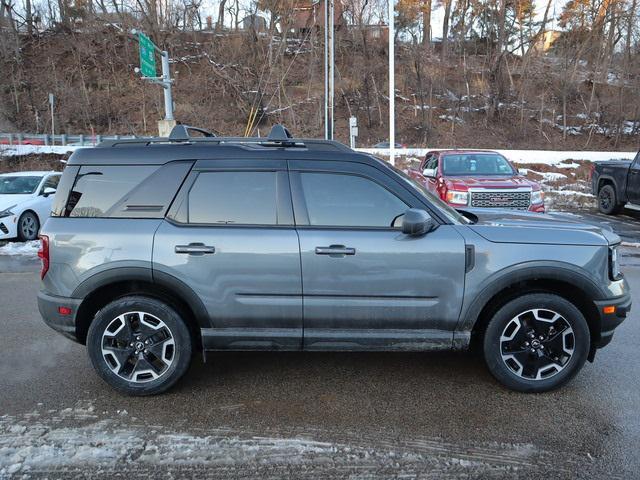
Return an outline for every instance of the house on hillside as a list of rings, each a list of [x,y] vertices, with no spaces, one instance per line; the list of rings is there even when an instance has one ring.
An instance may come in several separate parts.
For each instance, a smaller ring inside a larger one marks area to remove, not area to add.
[[[359,29],[363,31],[369,41],[375,41],[388,42],[389,38],[389,29],[387,24],[381,23],[379,24],[373,24],[354,27]]]
[[[250,14],[243,18],[241,22],[241,26],[242,30],[248,31],[252,30],[258,33],[266,32],[268,28],[267,21],[264,17],[256,14]]]
[[[536,53],[541,54],[548,52],[553,46],[554,42],[561,36],[562,32],[557,30],[545,30],[531,46],[531,50]]]
[[[294,3],[293,12],[293,16],[290,29],[295,33],[300,35],[304,35],[314,28],[323,29],[325,24],[324,18],[325,0],[298,0]],[[345,24],[343,16],[344,8],[341,0],[334,0],[334,27],[339,28]]]
[[[17,22],[10,20],[8,17],[2,16],[0,18],[0,30],[9,30],[13,31],[17,30],[18,26]]]

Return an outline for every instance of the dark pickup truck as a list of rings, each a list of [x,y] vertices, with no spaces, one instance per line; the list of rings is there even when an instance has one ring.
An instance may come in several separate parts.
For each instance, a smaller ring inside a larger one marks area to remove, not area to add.
[[[593,193],[597,198],[597,205],[600,212],[609,215],[619,214],[627,203],[640,204],[640,153],[632,160],[613,160],[594,162],[592,169],[592,185]]]

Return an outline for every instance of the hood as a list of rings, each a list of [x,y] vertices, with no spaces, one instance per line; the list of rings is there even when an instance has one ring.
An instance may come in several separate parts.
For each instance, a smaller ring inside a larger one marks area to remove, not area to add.
[[[554,213],[548,214],[521,212],[509,210],[465,209],[473,217],[477,217],[477,222],[468,227],[491,242],[506,243],[539,244],[590,245],[604,246],[620,242],[620,237],[608,229],[597,225],[586,223],[569,214]]]
[[[595,161],[594,163],[598,165],[609,166],[620,166],[618,165],[629,166],[632,162],[634,160],[628,159],[610,159],[612,160],[607,160]]]
[[[31,194],[0,194],[0,211],[5,210],[5,209],[14,205],[18,205],[23,202],[33,197]]]
[[[453,189],[460,190],[464,190],[468,188],[490,188],[492,189],[529,187],[535,189],[540,189],[537,183],[529,180],[520,175],[506,176],[501,176],[484,176],[480,177],[470,176],[446,176],[444,179],[450,184]]]

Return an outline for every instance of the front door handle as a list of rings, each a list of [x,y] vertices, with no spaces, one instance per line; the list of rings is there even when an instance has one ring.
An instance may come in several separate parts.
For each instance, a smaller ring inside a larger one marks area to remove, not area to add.
[[[354,248],[346,247],[343,245],[331,245],[327,247],[316,247],[314,252],[318,255],[327,255],[336,256],[351,255],[355,255],[356,249]]]
[[[175,253],[178,254],[200,255],[211,254],[215,253],[215,246],[208,246],[201,243],[191,243],[187,245],[175,245]]]

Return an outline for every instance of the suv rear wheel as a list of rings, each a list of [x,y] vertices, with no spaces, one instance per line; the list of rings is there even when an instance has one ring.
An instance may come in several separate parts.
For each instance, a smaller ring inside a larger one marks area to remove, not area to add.
[[[489,369],[496,379],[509,388],[525,392],[541,392],[556,389],[574,377],[584,364],[589,350],[590,336],[588,325],[583,315],[572,303],[561,297],[551,294],[540,293],[524,295],[509,302],[498,311],[488,325],[484,340],[484,356]]]
[[[624,204],[618,202],[618,201],[615,189],[613,185],[607,184],[602,187],[599,191],[597,200],[599,212],[609,215],[613,215],[617,214],[621,212],[624,206]]]
[[[93,365],[99,375],[109,384],[117,390],[125,394],[142,396],[160,393],[171,387],[186,371],[190,363],[192,351],[189,330],[180,315],[169,305],[156,299],[139,296],[131,296],[118,299],[110,303],[98,312],[89,329],[87,340],[88,352]]]

